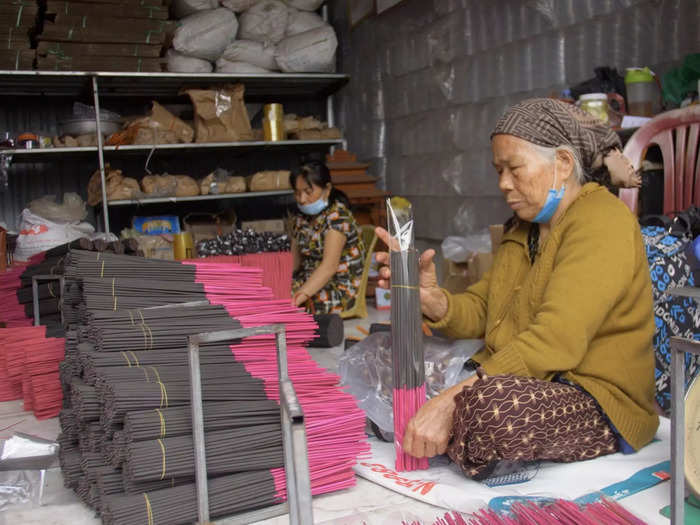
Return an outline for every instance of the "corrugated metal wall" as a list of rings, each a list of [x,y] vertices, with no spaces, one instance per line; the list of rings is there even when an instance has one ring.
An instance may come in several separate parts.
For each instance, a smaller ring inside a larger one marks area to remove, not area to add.
[[[700,2],[693,0],[405,0],[396,7],[349,30],[345,14],[345,1],[336,1],[334,15],[341,33],[341,70],[352,75],[351,83],[339,97],[339,119],[348,136],[350,149],[372,164],[373,175],[379,176],[389,191],[410,197],[417,207],[417,231],[421,237],[438,240],[449,234],[473,232],[490,223],[501,222],[510,214],[500,195],[490,157],[489,136],[491,128],[506,107],[523,98],[545,96],[592,77],[595,66],[608,65],[623,71],[627,66],[648,65],[661,73],[687,53],[700,51]]]

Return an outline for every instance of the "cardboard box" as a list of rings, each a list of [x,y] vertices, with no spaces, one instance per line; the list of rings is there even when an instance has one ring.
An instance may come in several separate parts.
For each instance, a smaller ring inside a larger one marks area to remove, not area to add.
[[[142,216],[134,216],[132,220],[132,227],[140,233],[150,235],[171,234],[180,233],[180,229],[179,218],[176,216],[165,215],[161,216],[152,216],[148,217]]]
[[[453,294],[462,293],[470,286],[479,281],[490,268],[493,262],[493,254],[488,252],[478,252],[467,263],[458,263],[448,260],[444,260],[442,287]]]
[[[231,232],[233,229],[233,222],[222,217],[212,214],[197,214],[186,216],[183,221],[184,231],[189,232],[192,234],[195,245],[200,241],[214,238],[218,236]]]
[[[64,0],[47,0],[46,15],[62,14],[76,16],[99,16],[115,18],[143,18],[150,19],[167,20],[169,16],[168,7],[139,7],[133,6],[126,8],[117,7],[107,4],[98,4],[75,2],[68,2]]]
[[[277,219],[275,220],[267,220],[249,221],[241,222],[241,229],[245,230],[250,229],[258,233],[268,232],[281,233],[286,233],[285,221],[282,219]]]
[[[113,44],[69,43],[44,41],[39,43],[37,50],[37,55],[42,56],[55,55],[72,57],[73,56],[82,56],[101,57],[108,56],[112,57],[116,56],[150,58],[159,58],[161,53],[162,45],[134,44]]]
[[[468,267],[468,263],[456,263],[445,258],[443,268],[443,278],[442,287],[451,293],[455,294],[464,292],[471,283],[469,282]]]
[[[379,310],[389,310],[391,307],[391,290],[377,287],[375,290],[375,298],[376,308]]]
[[[152,58],[128,57],[95,57],[87,56],[61,57],[52,55],[50,56],[37,58],[37,70],[66,71],[119,71],[142,72],[161,72],[162,68],[160,59]]]

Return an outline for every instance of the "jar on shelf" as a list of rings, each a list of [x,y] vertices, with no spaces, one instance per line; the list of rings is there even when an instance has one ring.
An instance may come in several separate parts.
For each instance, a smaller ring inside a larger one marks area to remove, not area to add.
[[[577,104],[581,109],[598,118],[607,124],[609,121],[608,95],[604,93],[590,93],[588,94],[584,94],[579,97]]]
[[[658,86],[653,72],[646,67],[642,68],[636,67],[628,68],[625,77],[625,83],[627,95],[627,107],[629,115],[651,117],[659,111],[659,107],[658,103],[660,95]]]

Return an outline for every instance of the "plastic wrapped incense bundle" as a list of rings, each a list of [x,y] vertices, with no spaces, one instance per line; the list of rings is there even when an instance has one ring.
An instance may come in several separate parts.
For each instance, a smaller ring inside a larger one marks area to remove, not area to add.
[[[390,260],[392,289],[391,312],[392,356],[393,370],[393,407],[396,456],[396,471],[407,471],[428,468],[427,458],[415,458],[404,452],[402,446],[405,429],[408,423],[425,401],[426,397],[425,384],[423,341],[421,326],[422,320],[419,290],[419,267],[418,254],[415,248],[412,205],[409,201],[399,196],[387,200],[388,220],[388,230],[391,236],[390,245]]]

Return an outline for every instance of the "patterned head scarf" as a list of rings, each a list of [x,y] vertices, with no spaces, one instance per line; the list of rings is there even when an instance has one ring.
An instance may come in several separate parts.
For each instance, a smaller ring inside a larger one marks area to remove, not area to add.
[[[555,99],[537,98],[523,101],[509,108],[496,125],[491,135],[508,134],[544,147],[556,147],[567,145],[573,148],[579,155],[586,178],[598,167],[602,158],[612,150],[621,147],[620,139],[614,131],[600,120],[575,106]]]

